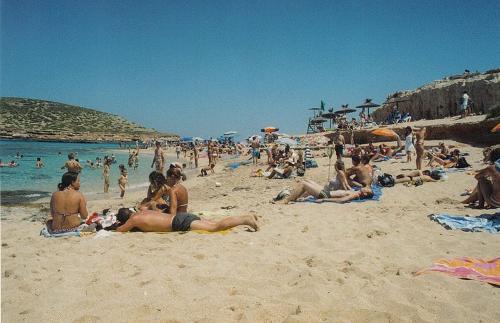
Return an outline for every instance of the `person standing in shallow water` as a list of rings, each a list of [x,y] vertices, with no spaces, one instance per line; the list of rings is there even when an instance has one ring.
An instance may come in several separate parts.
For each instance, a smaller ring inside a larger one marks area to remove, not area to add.
[[[156,144],[156,149],[155,149],[153,161],[151,165],[151,167],[152,169],[154,165],[156,166],[155,170],[163,174],[164,172],[164,167],[165,159],[163,151],[161,147],[161,142],[157,141]]]
[[[40,157],[37,157],[36,163],[35,166],[36,168],[40,168],[44,167],[44,163],[42,161]]]
[[[104,193],[108,193],[109,189],[110,181],[110,162],[111,162],[107,157],[104,162],[103,172],[104,186]]]
[[[67,168],[68,173],[69,172],[80,173],[83,168],[80,164],[78,160],[79,159],[75,159],[75,155],[74,153],[70,153],[69,155],[68,153],[68,159],[65,164],[65,165],[60,168],[62,169]]]

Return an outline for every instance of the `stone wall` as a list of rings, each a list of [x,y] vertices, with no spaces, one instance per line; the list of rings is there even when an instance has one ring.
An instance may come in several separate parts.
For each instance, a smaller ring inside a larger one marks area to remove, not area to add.
[[[482,112],[486,113],[495,105],[500,103],[500,72],[493,72],[488,74],[466,74],[432,82],[413,91],[407,91],[394,95],[399,99],[404,99],[409,101],[397,103],[401,112],[409,112],[413,120],[428,119],[437,119],[457,115],[459,114],[458,109],[459,101],[464,91],[467,91],[473,102],[473,112],[478,113]],[[376,122],[382,122],[386,120],[394,105],[394,103],[384,105],[384,106],[373,112],[372,116]]]

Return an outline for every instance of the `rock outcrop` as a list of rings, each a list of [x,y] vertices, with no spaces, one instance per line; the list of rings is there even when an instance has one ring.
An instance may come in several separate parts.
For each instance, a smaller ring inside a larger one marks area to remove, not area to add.
[[[449,77],[430,83],[412,91],[408,91],[396,92],[388,97],[388,102],[402,100],[397,104],[401,112],[409,112],[413,120],[428,119],[438,119],[459,114],[458,109],[459,105],[459,101],[464,91],[467,91],[473,103],[472,108],[473,112],[478,113],[487,113],[491,108],[500,103],[500,69],[495,69],[482,74],[478,73],[467,73]],[[375,121],[382,122],[386,120],[392,109],[395,103],[390,103],[384,105],[371,114]]]

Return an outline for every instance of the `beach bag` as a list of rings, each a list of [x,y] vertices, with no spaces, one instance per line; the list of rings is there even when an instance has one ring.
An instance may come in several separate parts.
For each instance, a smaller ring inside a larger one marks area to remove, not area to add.
[[[392,175],[385,173],[384,174],[378,177],[378,184],[383,187],[392,187],[395,185],[395,181]]]
[[[465,157],[459,157],[459,158],[455,167],[458,168],[467,168],[471,166],[466,160]]]
[[[314,160],[306,160],[305,165],[306,168],[314,168],[318,167],[318,165],[316,161]]]
[[[298,177],[299,176],[301,177],[305,175],[305,169],[302,167],[298,167],[296,171]]]

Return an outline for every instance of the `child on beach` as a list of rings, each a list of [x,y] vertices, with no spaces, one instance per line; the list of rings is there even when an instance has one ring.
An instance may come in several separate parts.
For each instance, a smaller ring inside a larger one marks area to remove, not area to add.
[[[125,193],[125,187],[128,182],[128,173],[124,165],[122,163],[120,166],[119,164],[120,173],[120,177],[118,181],[119,186],[120,190],[120,197],[123,198]]]
[[[215,164],[214,165],[213,163],[208,166],[201,169],[201,173],[200,176],[206,176],[208,175],[208,171],[211,171],[212,174],[216,173],[215,172],[214,170]]]

